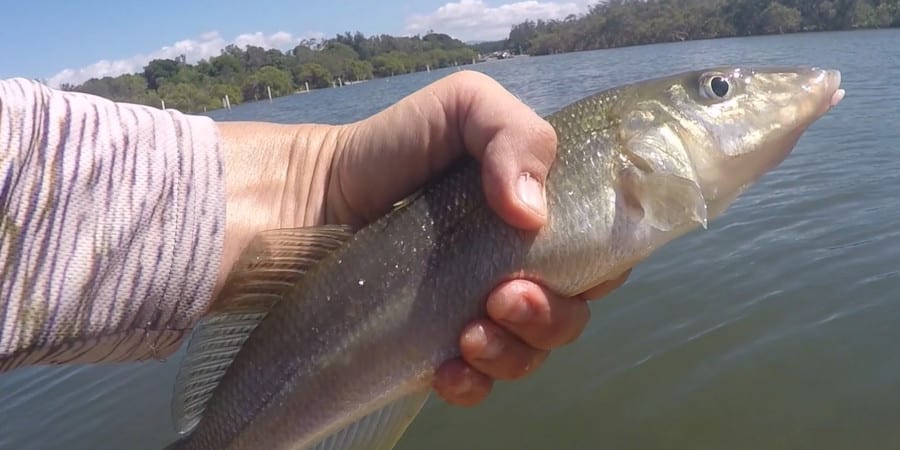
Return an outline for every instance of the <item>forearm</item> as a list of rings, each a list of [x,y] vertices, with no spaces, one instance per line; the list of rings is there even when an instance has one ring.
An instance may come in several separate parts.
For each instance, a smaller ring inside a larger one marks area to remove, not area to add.
[[[24,80],[0,80],[0,259],[0,370],[31,364],[136,360],[163,356],[174,351],[185,334],[208,307],[220,267],[225,225],[224,173],[215,124],[209,119],[103,100],[96,97],[55,91]]]

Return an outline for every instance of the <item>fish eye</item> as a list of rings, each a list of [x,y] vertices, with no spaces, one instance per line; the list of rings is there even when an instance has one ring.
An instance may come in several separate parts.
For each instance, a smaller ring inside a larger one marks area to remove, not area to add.
[[[727,97],[731,91],[731,86],[728,79],[720,75],[708,75],[703,78],[700,88],[701,93],[704,97],[714,99],[723,99]]]
[[[710,81],[710,86],[714,94],[720,97],[724,97],[728,94],[729,90],[729,83],[724,78],[716,76],[718,77],[713,77]]]

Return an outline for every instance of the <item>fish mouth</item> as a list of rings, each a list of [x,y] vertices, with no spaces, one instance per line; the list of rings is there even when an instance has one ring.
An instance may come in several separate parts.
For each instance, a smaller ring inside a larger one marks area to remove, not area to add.
[[[842,79],[840,70],[829,69],[825,70],[821,69],[813,69],[821,72],[816,81],[816,84],[821,83],[824,87],[825,92],[823,105],[820,114],[821,115],[827,112],[832,108],[838,105],[843,99],[845,95],[845,90],[840,87]]]
[[[842,101],[846,92],[840,87],[842,79],[841,71],[833,69],[823,69],[814,67],[809,69],[810,78],[808,82],[804,84],[804,89],[814,97],[806,109],[805,117],[788,133],[785,140],[784,151],[776,155],[764,168],[764,172],[770,171],[783,162],[791,152],[803,133],[814,123]]]
[[[837,106],[844,97],[845,93],[844,89],[839,88],[834,91],[831,98],[829,105],[829,109]]]
[[[803,117],[795,128],[795,133],[802,134],[806,129],[840,103],[845,95],[845,90],[841,88],[842,76],[840,71],[835,69],[825,69],[813,67],[806,72],[806,81],[803,85],[803,89],[810,98],[806,107],[798,111]]]

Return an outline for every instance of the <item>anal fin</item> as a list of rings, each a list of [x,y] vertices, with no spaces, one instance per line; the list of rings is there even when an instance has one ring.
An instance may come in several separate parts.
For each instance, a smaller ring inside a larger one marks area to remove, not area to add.
[[[328,437],[308,450],[392,450],[409,426],[421,410],[429,395],[431,389],[424,389],[408,395],[346,426]]]
[[[171,407],[176,428],[181,433],[189,433],[200,420],[208,402],[218,384],[249,335],[277,302],[283,298],[300,280],[309,269],[352,237],[354,232],[349,226],[329,225],[316,227],[271,230],[259,233],[244,250],[230,272],[220,295],[211,311],[199,322],[190,341],[177,378]]]

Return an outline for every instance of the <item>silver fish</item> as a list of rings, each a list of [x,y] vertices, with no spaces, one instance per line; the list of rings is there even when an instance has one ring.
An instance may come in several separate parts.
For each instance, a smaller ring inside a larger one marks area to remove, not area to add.
[[[788,156],[803,132],[843,98],[839,71],[810,68],[761,69],[725,67],[674,75],[611,89],[576,102],[547,117],[558,135],[558,155],[546,181],[549,223],[537,232],[523,232],[507,225],[485,204],[477,161],[466,158],[433,183],[399,204],[393,211],[359,231],[336,225],[267,231],[257,236],[230,272],[221,302],[224,306],[203,320],[192,339],[178,379],[172,410],[183,437],[168,448],[181,450],[264,449],[392,449],[427,399],[435,370],[442,362],[459,355],[458,338],[465,325],[485,315],[484,299],[493,286],[514,276],[524,276],[568,296],[620,275],[663,245],[719,216],[746,188]]]

